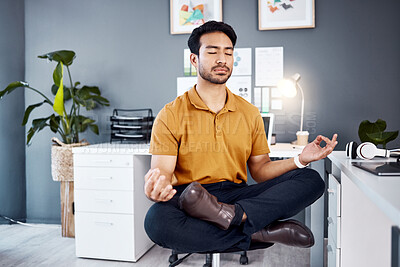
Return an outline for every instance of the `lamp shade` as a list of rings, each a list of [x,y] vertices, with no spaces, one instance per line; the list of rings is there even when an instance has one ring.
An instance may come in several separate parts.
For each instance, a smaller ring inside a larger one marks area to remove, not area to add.
[[[285,97],[289,97],[292,98],[296,96],[297,95],[297,91],[295,82],[293,80],[285,79],[281,79],[277,84],[278,91],[279,89]]]

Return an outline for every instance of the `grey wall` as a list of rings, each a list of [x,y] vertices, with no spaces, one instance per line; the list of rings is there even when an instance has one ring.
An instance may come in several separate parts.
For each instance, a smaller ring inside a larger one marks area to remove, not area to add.
[[[400,69],[400,38],[399,34],[400,18],[397,14],[400,4],[397,0],[388,0],[377,5],[375,1],[316,1],[316,29],[269,31],[258,31],[257,1],[223,0],[223,19],[235,28],[239,37],[237,47],[284,46],[285,75],[289,76],[298,71],[302,76],[301,83],[305,91],[306,105],[305,109],[306,117],[305,124],[313,139],[317,134],[331,135],[335,132],[339,133],[339,149],[343,149],[346,142],[357,139],[358,124],[365,119],[374,120],[381,118],[387,121],[389,130],[400,129],[398,100],[400,96],[398,73]],[[77,51],[77,57],[71,69],[73,78],[85,84],[99,85],[104,95],[111,101],[111,107],[90,114],[99,121],[101,136],[83,135],[92,143],[108,141],[108,118],[113,108],[137,108],[150,107],[157,113],[165,104],[176,97],[176,76],[183,76],[183,50],[186,46],[188,35],[169,35],[169,1],[149,0],[144,1],[120,0],[73,0],[69,1],[53,0],[25,0],[26,47],[26,80],[38,88],[49,91],[54,64],[37,59],[37,55],[59,49],[71,49]],[[60,216],[59,199],[59,183],[51,181],[50,168],[50,138],[54,135],[47,130],[34,137],[33,145],[26,148],[27,212],[29,221],[59,221]],[[278,113],[277,138],[279,142],[292,141],[299,124],[300,99],[284,100],[285,111]],[[30,93],[25,93],[26,106],[37,102],[41,99]],[[50,109],[34,112],[35,116],[48,115]],[[400,138],[390,145],[399,146]]]
[[[18,90],[0,100],[0,214],[13,218],[20,219],[26,219],[25,178],[25,149],[24,128],[21,124],[24,111],[24,95],[22,90]],[[4,90],[10,81],[21,80],[24,78],[24,5],[23,0],[2,0],[0,3],[0,90]],[[6,222],[0,218],[0,224]]]

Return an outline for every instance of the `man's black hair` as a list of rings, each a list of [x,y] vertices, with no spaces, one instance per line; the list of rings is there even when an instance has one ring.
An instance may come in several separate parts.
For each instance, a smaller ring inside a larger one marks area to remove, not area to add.
[[[191,53],[193,53],[197,55],[199,55],[199,50],[201,45],[200,42],[200,38],[203,34],[215,32],[221,32],[225,34],[229,37],[231,41],[233,46],[235,46],[237,38],[236,34],[233,28],[229,25],[223,22],[211,21],[209,21],[194,29],[191,34],[188,40],[188,45],[190,49]]]

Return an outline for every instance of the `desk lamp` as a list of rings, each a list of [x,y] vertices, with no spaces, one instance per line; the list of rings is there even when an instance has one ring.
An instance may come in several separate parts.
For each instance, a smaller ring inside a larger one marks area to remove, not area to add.
[[[282,92],[284,96],[292,98],[296,96],[297,92],[297,89],[299,89],[301,93],[302,98],[301,107],[301,116],[300,129],[301,130],[296,133],[297,139],[297,145],[303,146],[307,144],[308,142],[308,138],[309,134],[308,131],[303,131],[304,111],[304,94],[302,88],[299,83],[299,81],[301,77],[299,73],[295,73],[290,79],[283,79],[279,81],[277,85],[278,89]]]

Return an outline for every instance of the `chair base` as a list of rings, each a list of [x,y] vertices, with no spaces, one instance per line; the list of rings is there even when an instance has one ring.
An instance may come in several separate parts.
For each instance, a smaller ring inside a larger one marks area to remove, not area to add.
[[[220,253],[231,253],[240,252],[240,258],[239,263],[242,265],[247,265],[249,262],[247,255],[247,251],[243,251],[233,248],[222,251],[200,252],[197,253],[202,254],[206,254],[206,261],[203,267],[219,267],[220,265]],[[185,259],[191,255],[193,253],[189,253],[183,257],[179,259],[177,254],[184,254],[184,252],[178,252],[173,250],[171,256],[170,254],[169,260],[170,264],[169,267],[173,267],[178,265]],[[272,243],[252,243],[249,249],[247,250],[251,250],[264,249],[270,247],[274,244]]]

